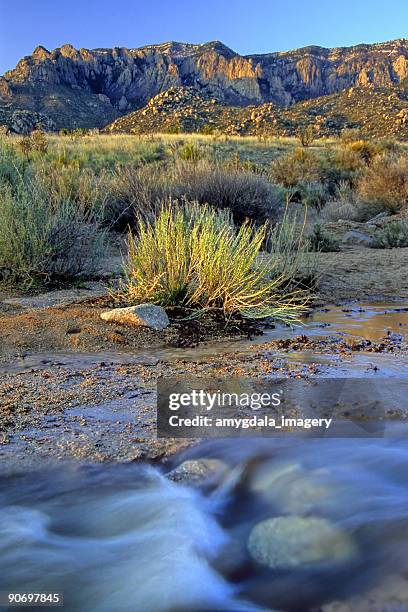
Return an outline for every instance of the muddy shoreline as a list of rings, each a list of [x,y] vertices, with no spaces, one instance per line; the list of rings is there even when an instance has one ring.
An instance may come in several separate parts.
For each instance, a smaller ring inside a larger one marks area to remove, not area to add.
[[[293,330],[277,325],[258,327],[233,321],[227,326],[217,318],[203,320],[184,320],[178,312],[164,333],[142,328],[133,329],[106,323],[100,319],[100,313],[106,306],[106,297],[101,294],[101,286],[89,285],[73,291],[57,291],[41,296],[1,296],[0,317],[0,455],[4,471],[32,468],[50,460],[109,461],[165,460],[192,441],[156,440],[156,381],[161,376],[233,377],[240,376],[260,377],[373,376],[408,376],[406,332],[408,328],[408,305],[404,298],[408,288],[404,263],[408,258],[408,249],[377,252],[366,250],[325,255],[335,260],[329,273],[323,273],[320,293],[314,298],[315,307],[304,319],[302,325]],[[391,286],[384,269],[388,269],[393,280]],[[382,265],[374,267],[374,259]],[[367,299],[377,297],[377,303]]]

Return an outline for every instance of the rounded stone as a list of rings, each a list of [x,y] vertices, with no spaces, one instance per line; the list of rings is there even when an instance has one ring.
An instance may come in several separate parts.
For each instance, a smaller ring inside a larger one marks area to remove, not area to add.
[[[311,566],[321,563],[335,563],[344,562],[356,556],[356,546],[351,537],[326,519],[318,517],[306,517],[288,516],[268,519],[259,523],[252,529],[248,541],[248,550],[252,558],[259,563],[275,569],[286,569]]]

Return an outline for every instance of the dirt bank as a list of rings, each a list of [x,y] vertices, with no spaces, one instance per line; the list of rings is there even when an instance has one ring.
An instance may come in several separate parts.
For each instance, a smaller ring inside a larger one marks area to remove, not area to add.
[[[78,296],[52,294],[14,300],[3,297],[0,309],[0,458],[4,469],[30,467],[48,459],[72,459],[105,461],[160,460],[182,448],[187,441],[156,440],[156,380],[162,376],[184,377],[189,374],[201,377],[265,376],[308,377],[323,375],[346,367],[358,355],[361,375],[398,375],[399,368],[407,368],[405,336],[406,322],[400,307],[395,330],[397,334],[384,331],[384,340],[377,334],[375,341],[357,339],[353,337],[309,338],[303,332],[296,338],[285,338],[285,330],[276,330],[277,338],[253,345],[232,342],[229,349],[220,344],[205,354],[205,342],[229,338],[249,337],[257,331],[252,327],[242,327],[235,321],[228,327],[216,317],[203,320],[183,320],[174,312],[171,326],[162,333],[143,328],[132,329],[101,321],[100,312],[106,308],[106,297],[86,295],[84,302],[77,303]],[[408,248],[388,251],[361,250],[321,255],[321,268],[326,270],[316,302],[322,303],[385,296],[390,301],[399,297],[408,297]],[[177,347],[176,354],[164,356],[169,347]],[[347,309],[339,308],[340,315],[351,316]]]
[[[352,300],[371,299],[375,297],[398,298],[408,297],[408,248],[384,249],[363,248],[342,251],[335,253],[322,253],[319,257],[319,268],[321,275],[319,294],[322,301],[331,303]]]

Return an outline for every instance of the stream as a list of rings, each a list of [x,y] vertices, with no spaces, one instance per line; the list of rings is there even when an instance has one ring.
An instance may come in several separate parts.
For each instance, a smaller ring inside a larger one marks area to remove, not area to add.
[[[206,440],[180,453],[167,464],[130,463],[88,464],[77,462],[0,475],[0,592],[62,592],[65,609],[75,612],[110,612],[117,610],[144,612],[189,612],[253,610],[295,612],[408,612],[408,422],[391,423],[384,438],[308,439],[290,437]],[[296,330],[278,327],[252,339],[214,343],[192,349],[161,349],[130,356],[118,353],[93,355],[67,354],[30,356],[19,363],[2,365],[2,371],[22,372],[49,367],[89,367],[102,361],[114,363],[154,363],[158,360],[206,361],[223,352],[250,353],[255,345],[294,335],[356,337],[378,341],[386,334],[404,334],[408,324],[408,308],[404,303],[375,303],[317,310]],[[321,364],[323,376],[376,376],[376,366],[384,376],[408,377],[408,357],[404,355],[358,353],[336,364],[336,355],[296,351],[283,354],[288,361]],[[168,474],[183,463],[205,460],[217,460],[223,467],[222,474],[194,485],[168,479]]]
[[[66,610],[94,612],[121,610],[144,612],[187,612],[211,610],[274,610],[297,611],[320,610],[329,601],[356,596],[384,583],[384,602],[388,604],[389,586],[408,573],[408,459],[407,428],[396,428],[392,440],[343,439],[292,441],[288,437],[280,440],[211,441],[193,448],[176,461],[208,457],[221,459],[228,466],[226,476],[215,486],[200,489],[169,481],[160,468],[143,465],[69,466],[39,473],[18,474],[2,480],[0,497],[0,590],[34,592],[63,592]],[[338,531],[339,542],[312,533],[317,542],[309,542],[307,522],[298,531],[294,522],[286,535],[289,543],[281,542],[269,565],[258,563],[247,551],[252,529],[263,520],[281,516],[297,521],[322,519]],[[368,610],[408,610],[407,585],[394,587],[391,601],[404,601],[402,607],[362,608]],[[303,538],[306,546],[316,549],[310,559],[304,559],[297,543]]]

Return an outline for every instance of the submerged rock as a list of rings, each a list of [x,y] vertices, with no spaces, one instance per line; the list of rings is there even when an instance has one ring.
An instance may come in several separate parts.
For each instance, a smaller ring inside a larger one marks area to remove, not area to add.
[[[170,323],[167,313],[161,306],[150,304],[140,304],[140,305],[122,308],[117,308],[101,313],[101,318],[106,321],[132,326],[143,326],[148,327],[157,331],[161,331],[168,327]]]
[[[222,479],[228,469],[225,463],[217,459],[198,459],[196,460],[188,460],[183,462],[168,474],[168,478],[176,482],[180,482],[191,485],[199,485],[210,482],[217,482]]]
[[[300,515],[308,514],[311,510],[331,503],[334,498],[335,490],[328,482],[328,473],[324,471],[306,471],[299,463],[272,465],[265,463],[252,476],[250,483],[250,490],[266,499],[278,513]]]
[[[327,563],[344,562],[356,555],[356,547],[350,536],[324,518],[316,517],[293,517],[279,517],[268,519],[259,523],[252,529],[248,541],[248,550],[252,558],[259,563],[277,569],[286,569],[300,567],[306,567],[318,563]]]

